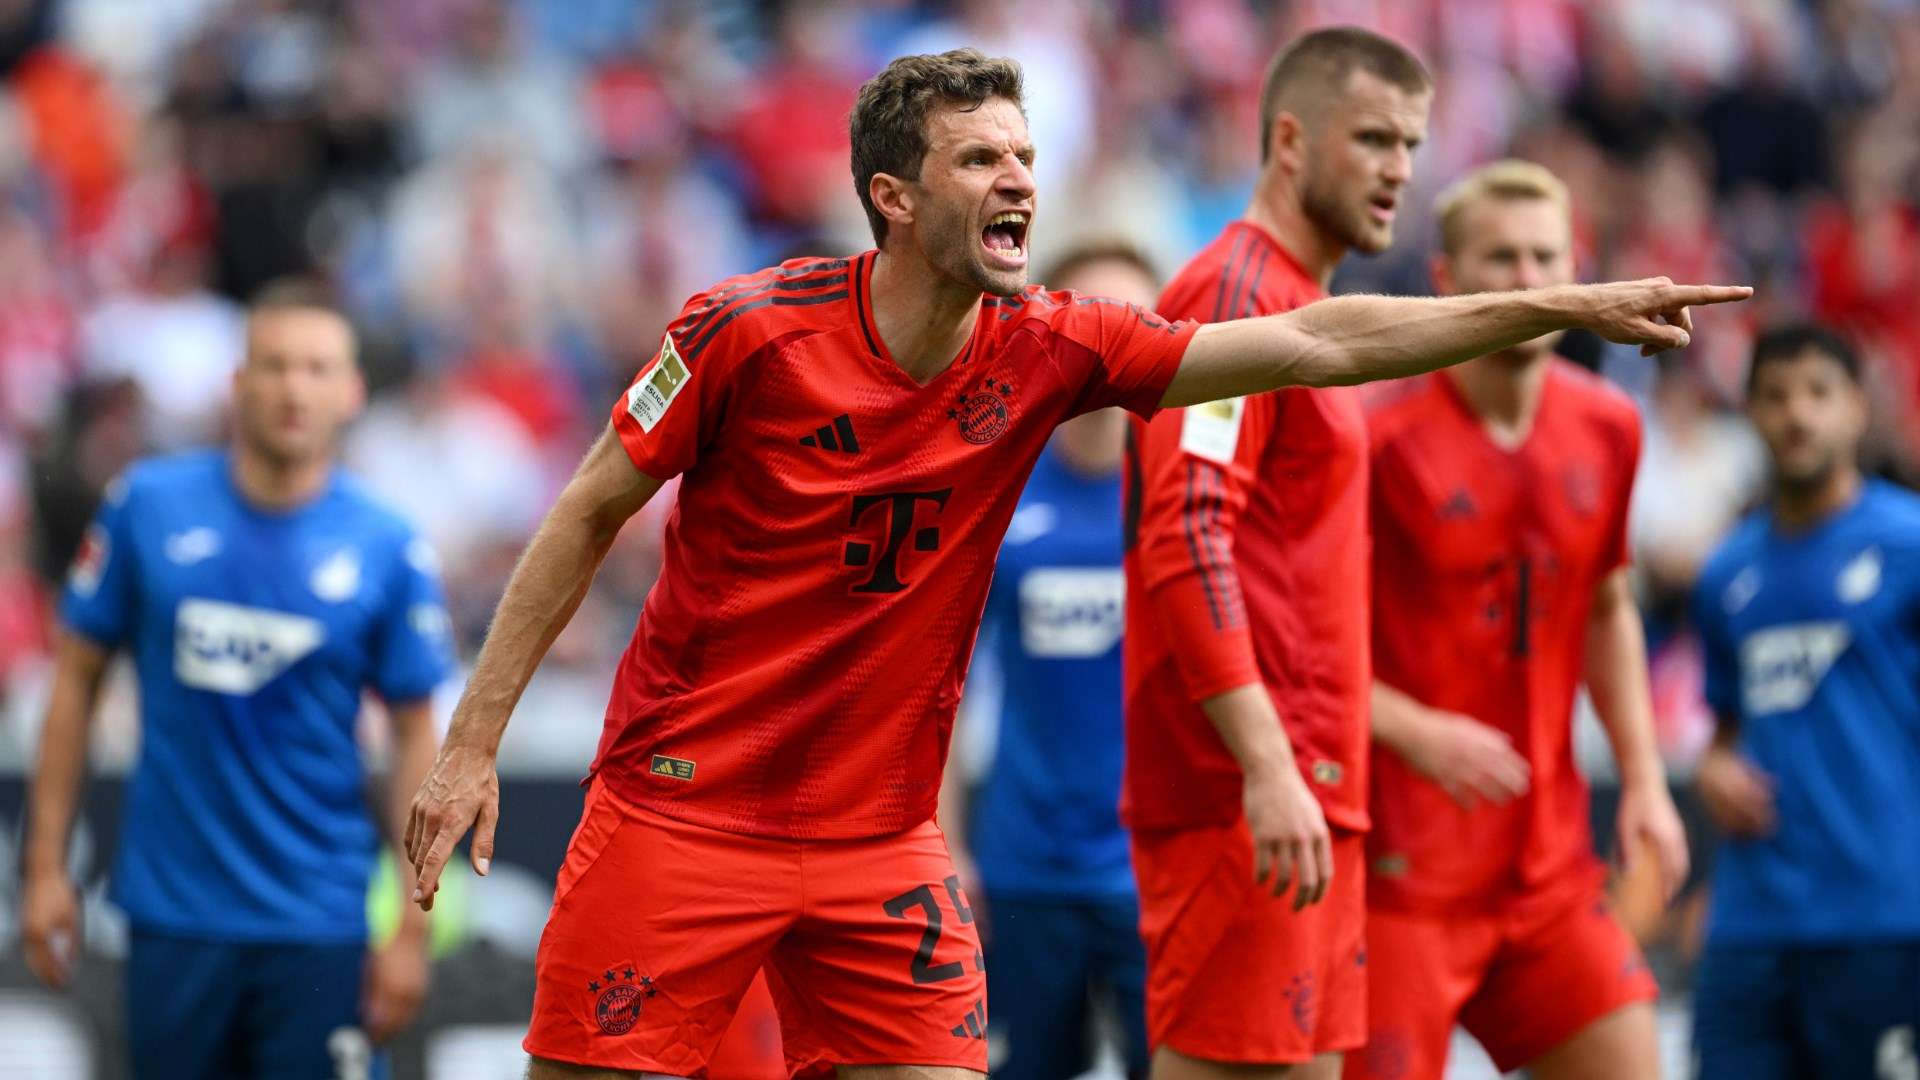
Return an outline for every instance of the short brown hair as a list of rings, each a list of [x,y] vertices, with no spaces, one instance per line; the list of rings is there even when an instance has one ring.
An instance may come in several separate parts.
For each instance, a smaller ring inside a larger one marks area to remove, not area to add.
[[[1089,240],[1071,247],[1059,254],[1048,266],[1046,271],[1038,280],[1052,288],[1054,282],[1072,275],[1093,264],[1105,262],[1119,262],[1135,268],[1157,285],[1159,274],[1149,258],[1135,244],[1123,239],[1114,238]]]
[[[1018,63],[1008,58],[989,58],[975,48],[962,48],[938,54],[899,57],[861,87],[849,120],[852,170],[858,196],[865,211],[877,245],[884,244],[888,224],[872,202],[868,189],[873,175],[884,173],[910,180],[918,179],[928,145],[926,122],[933,109],[943,105],[973,110],[993,98],[1005,98],[1023,110],[1023,73]]]
[[[1269,141],[1274,122],[1282,111],[1301,112],[1304,108],[1317,107],[1344,90],[1349,76],[1357,68],[1411,94],[1429,93],[1434,86],[1430,75],[1418,58],[1404,46],[1377,33],[1359,27],[1343,26],[1316,30],[1294,40],[1272,59],[1264,80],[1260,108],[1261,162],[1269,158]]]
[[[1464,238],[1465,216],[1468,207],[1483,201],[1546,201],[1570,212],[1570,199],[1565,184],[1547,168],[1536,163],[1517,159],[1506,159],[1482,166],[1456,181],[1441,193],[1435,203],[1435,214],[1439,224],[1443,251],[1450,255],[1457,253]]]
[[[269,281],[254,292],[248,303],[249,314],[265,311],[297,309],[323,311],[345,319],[346,315],[341,306],[336,292],[329,284],[316,278],[301,276],[286,276]]]

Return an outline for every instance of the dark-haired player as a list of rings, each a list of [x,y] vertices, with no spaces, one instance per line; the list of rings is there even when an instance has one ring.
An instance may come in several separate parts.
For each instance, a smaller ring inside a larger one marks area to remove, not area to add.
[[[1773,460],[1772,504],[1744,522],[1709,561],[1696,587],[1694,616],[1705,646],[1707,698],[1720,719],[1716,737],[1696,774],[1703,801],[1730,838],[1716,856],[1706,948],[1696,989],[1694,1048],[1704,1080],[1920,1076],[1920,847],[1913,830],[1920,817],[1920,497],[1862,476],[1856,457],[1869,412],[1856,357],[1843,339],[1803,325],[1766,334],[1756,345],[1748,379],[1748,411]]]
[[[1025,286],[1026,240],[1037,197],[1016,64],[960,50],[897,60],[863,87],[852,112],[853,173],[879,247],[849,260],[801,260],[728,281],[691,299],[532,541],[505,593],[442,755],[416,799],[409,844],[429,904],[442,866],[470,826],[478,867],[489,859],[498,798],[494,756],[513,704],[624,521],[671,475],[684,475],[661,572],[616,678],[587,805],[560,876],[540,955],[529,1050],[535,1077],[578,1075],[578,1066],[678,1076],[697,1074],[756,968],[767,965],[795,1073],[958,1078],[984,1071],[986,1001],[973,917],[933,818],[951,719],[997,551],[1027,475],[1060,420],[1116,404],[1138,413],[1297,383],[1328,384],[1411,374],[1576,323],[1655,349],[1687,340],[1685,305],[1743,298],[1747,290],[1646,282],[1439,300],[1339,298],[1287,315],[1210,326],[1168,322],[1129,304]]]
[[[1440,1080],[1456,1022],[1481,1041],[1503,1072],[1525,1067],[1542,1080],[1659,1075],[1652,981],[1635,943],[1609,910],[1589,828],[1589,794],[1571,753],[1576,688],[1585,683],[1619,760],[1623,791],[1616,826],[1626,858],[1652,857],[1669,896],[1685,877],[1688,854],[1653,736],[1642,625],[1627,582],[1626,518],[1640,443],[1638,413],[1621,392],[1554,355],[1552,335],[1514,344],[1454,368],[1383,388],[1367,414],[1372,452],[1374,732],[1382,746],[1373,763],[1367,907],[1369,1043],[1349,1059],[1347,1075],[1385,1080]],[[1439,201],[1442,247],[1432,272],[1443,293],[1559,288],[1574,278],[1570,214],[1565,186],[1538,164],[1506,160],[1459,180]]]
[[[129,918],[127,1035],[135,1077],[187,1080],[261,1076],[313,1079],[386,1073],[371,1047],[411,1021],[427,985],[426,924],[417,911],[403,917],[396,940],[369,956],[366,894],[379,834],[369,810],[355,728],[364,689],[384,697],[394,730],[389,825],[399,826],[410,794],[430,765],[436,740],[428,696],[452,665],[434,558],[423,540],[334,466],[337,435],[364,398],[350,325],[309,287],[286,282],[268,289],[249,311],[246,357],[234,376],[234,434],[230,447],[143,460],[112,485],[67,578],[54,682],[32,787],[21,918],[29,964],[49,985],[64,985],[74,962],[79,910],[65,855],[85,770],[89,724],[111,654],[127,648],[140,685],[141,757],[129,783],[112,893]]]
[[[1217,1076],[1259,1064],[1293,1076],[1337,1077],[1343,1053],[1365,1042],[1364,857],[1369,732],[1367,450],[1363,413],[1354,388],[1296,386],[1167,412],[1135,427],[1129,586],[1126,821],[1132,829],[1150,966],[1148,1013],[1158,1079]],[[1275,56],[1262,90],[1262,174],[1247,212],[1180,271],[1155,307],[1166,316],[1212,322],[1288,311],[1319,299],[1346,250],[1384,251],[1432,98],[1429,74],[1405,48],[1365,29],[1333,28],[1306,34]]]

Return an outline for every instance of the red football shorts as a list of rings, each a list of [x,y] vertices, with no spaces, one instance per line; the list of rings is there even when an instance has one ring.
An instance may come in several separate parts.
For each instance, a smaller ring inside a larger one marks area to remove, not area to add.
[[[1334,883],[1319,903],[1294,912],[1292,890],[1279,897],[1254,881],[1252,837],[1244,819],[1228,826],[1136,831],[1133,837],[1134,867],[1139,884],[1142,933],[1149,955],[1146,1003],[1149,1044],[1208,1061],[1255,1064],[1301,1063],[1319,1054],[1358,1048],[1366,1036],[1365,905],[1364,837],[1335,830],[1333,836]]]
[[[1365,1053],[1349,1055],[1345,1076],[1377,1080],[1442,1080],[1451,1034],[1456,1021],[1481,1043],[1503,1073],[1518,1070],[1598,1020],[1627,1005],[1656,999],[1657,987],[1635,941],[1613,916],[1603,893],[1581,891],[1569,903],[1539,905],[1500,914],[1434,915],[1372,909],[1367,925],[1371,1028]]]
[[[533,1016],[523,1048],[536,1057],[609,1068],[701,1077],[756,973],[765,968],[781,1024],[787,1067],[792,1076],[830,1076],[834,1065],[917,1064],[987,1069],[984,965],[971,909],[959,888],[942,834],[932,821],[889,837],[848,841],[795,841],[746,836],[688,824],[627,803],[595,783],[557,879],[554,902],[538,951]]]

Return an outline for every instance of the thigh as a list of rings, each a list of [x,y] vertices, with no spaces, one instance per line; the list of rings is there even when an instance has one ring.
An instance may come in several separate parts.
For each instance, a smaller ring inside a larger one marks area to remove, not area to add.
[[[797,845],[706,829],[631,806],[595,784],[557,881],[554,902],[538,948],[533,1016],[524,1046],[528,1054],[557,1062],[672,1075],[693,1075],[706,1068],[759,967],[799,913]]]
[[[1655,1001],[1659,991],[1636,943],[1614,915],[1603,894],[1596,892],[1527,911],[1524,919],[1509,917],[1501,944],[1479,990],[1461,1010],[1461,1021],[1503,1071],[1516,1070],[1580,1034],[1584,1029],[1630,1004]],[[1636,1061],[1643,1055],[1657,1061],[1657,1046],[1637,1049]]]
[[[994,1076],[1006,1080],[1051,1080],[1078,1075],[1088,1067],[1088,1002],[1093,967],[1091,911],[1082,905],[1053,902],[1029,902],[993,895],[985,906],[991,921],[988,986],[994,1021],[994,1037],[1000,1040]]]
[[[388,1074],[386,1060],[375,1051],[361,1024],[360,1012],[366,959],[365,943],[323,945],[256,945],[245,948],[247,993],[242,1012],[248,1067],[244,1075],[291,1080],[380,1080]]]
[[[1096,903],[1087,909],[1094,922],[1095,944],[1092,979],[1108,1001],[1122,1039],[1121,1052],[1127,1073],[1135,1077],[1145,1077],[1150,1063],[1145,1021],[1146,954],[1139,931],[1140,911],[1137,900],[1131,897]]]
[[[1323,902],[1295,912],[1290,895],[1277,897],[1253,880],[1251,837],[1243,821],[1230,826],[1138,832],[1132,840],[1148,966],[1146,1013],[1149,1042],[1191,1059],[1227,1064],[1280,1065],[1304,1063],[1321,1053],[1358,1047],[1363,1038],[1362,936],[1364,928],[1360,851],[1356,841],[1336,840],[1334,889]]]
[[[178,938],[136,930],[131,933],[126,968],[126,1029],[133,1076],[139,1080],[224,1080],[241,1072],[239,1028],[244,979],[239,945]]]
[[[800,920],[772,952],[768,979],[779,1012],[790,1073],[822,1076],[835,1067],[915,1065],[985,1072],[987,1007],[985,964],[973,911],[957,880],[940,830],[931,821],[899,835],[872,840],[810,843],[804,847],[804,904]]]
[[[1788,953],[1778,948],[1709,946],[1702,955],[1695,980],[1692,1042],[1699,1080],[1787,1080],[1807,1074],[1797,1022],[1793,1014]]]
[[[1344,1076],[1364,1080],[1440,1080],[1445,1072],[1453,1030],[1463,1007],[1479,986],[1498,944],[1497,924],[1491,917],[1476,915],[1440,916],[1375,908],[1366,913],[1366,951],[1368,1040],[1361,1052],[1348,1054]]]
[[[1812,1061],[1818,1062],[1817,1075],[1824,1078],[1873,1077],[1888,1080],[1920,1080],[1920,951],[1920,943],[1801,949],[1791,977],[1795,1012]]]

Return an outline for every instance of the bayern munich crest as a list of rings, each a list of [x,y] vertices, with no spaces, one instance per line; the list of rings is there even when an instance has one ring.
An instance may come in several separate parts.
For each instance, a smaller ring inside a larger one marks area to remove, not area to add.
[[[948,410],[948,416],[957,422],[962,437],[973,444],[986,444],[997,438],[1010,427],[1011,408],[1008,399],[1013,389],[1009,383],[989,379],[971,394],[965,393],[958,395],[955,407]]]
[[[651,978],[638,972],[629,962],[609,969],[588,984],[589,991],[598,993],[594,1013],[596,1022],[603,1033],[617,1036],[629,1032],[636,1026],[643,1011],[645,1000],[654,996],[657,991]]]

